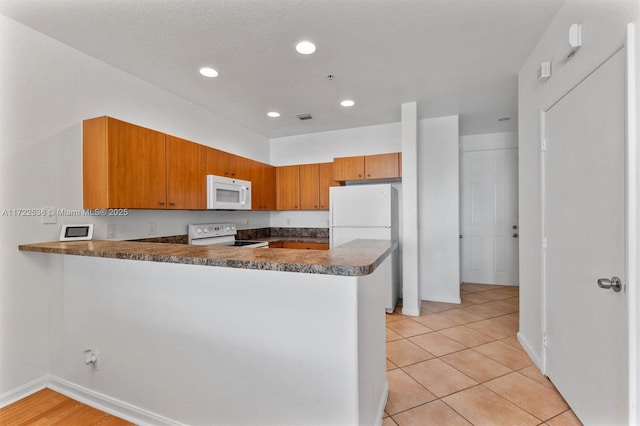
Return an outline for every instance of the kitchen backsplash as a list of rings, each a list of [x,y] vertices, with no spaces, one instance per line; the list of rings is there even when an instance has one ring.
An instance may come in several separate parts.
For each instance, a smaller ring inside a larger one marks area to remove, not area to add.
[[[293,228],[275,227],[270,228],[260,228],[254,229],[238,230],[236,237],[237,239],[248,240],[259,238],[276,237],[301,237],[324,238],[329,238],[329,228],[307,228],[297,227]]]
[[[277,237],[299,237],[322,238],[329,238],[329,228],[291,228],[276,227],[272,228],[262,228],[239,230],[237,232],[236,239],[241,240],[251,240],[260,238]],[[188,244],[188,236],[186,235],[179,235],[155,237],[138,239],[137,238],[130,241],[143,242],[166,243],[184,244]]]

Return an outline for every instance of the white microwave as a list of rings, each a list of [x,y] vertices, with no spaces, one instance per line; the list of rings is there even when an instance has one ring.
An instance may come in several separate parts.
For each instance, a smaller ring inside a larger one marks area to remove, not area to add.
[[[213,175],[207,175],[207,209],[214,210],[251,210],[251,182],[243,180]]]

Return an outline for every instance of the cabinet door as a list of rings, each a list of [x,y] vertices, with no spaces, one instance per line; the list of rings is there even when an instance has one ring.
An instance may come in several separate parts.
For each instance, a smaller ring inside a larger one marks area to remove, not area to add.
[[[300,210],[300,199],[299,168],[298,164],[293,166],[282,166],[276,168],[276,182],[277,210]]]
[[[300,208],[303,210],[315,210],[319,209],[319,164],[305,164],[299,166],[300,182]]]
[[[166,140],[167,194],[167,209],[206,209],[206,147],[183,139],[167,135]]]
[[[339,186],[339,183],[334,180],[333,175],[333,165],[332,161],[327,163],[319,163],[319,209],[324,210],[329,210],[329,188],[332,186]]]
[[[338,181],[361,180],[365,179],[365,156],[355,156],[353,157],[344,157],[334,158],[333,165],[334,171],[333,169],[334,180]]]
[[[297,249],[308,250],[329,250],[329,244],[325,243],[316,243],[294,242],[283,242],[283,248]]]
[[[251,172],[253,164],[253,160],[243,157],[231,154],[229,156],[229,175],[228,177],[245,180],[251,180]]]
[[[250,175],[250,180],[252,183],[252,210],[275,210],[275,168],[272,166],[252,160]]]
[[[114,208],[165,209],[166,203],[165,135],[159,132],[114,119],[108,117],[107,124],[108,206]]]
[[[266,164],[265,164],[263,196],[264,210],[276,210],[276,167]]]
[[[220,176],[225,176],[229,177],[230,171],[229,167],[230,159],[230,153],[226,152],[210,147],[206,147],[206,169],[205,174],[210,174]]]
[[[385,154],[369,155],[365,157],[365,179],[374,179],[395,178],[400,177],[399,168],[399,153],[391,153]]]

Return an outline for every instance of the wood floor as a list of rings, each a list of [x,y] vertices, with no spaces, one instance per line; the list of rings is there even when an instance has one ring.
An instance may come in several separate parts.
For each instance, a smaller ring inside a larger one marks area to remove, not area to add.
[[[71,399],[50,389],[46,388],[1,409],[0,410],[0,425],[4,426],[25,425],[71,425],[86,426],[93,425],[110,426],[133,425],[121,419]]]

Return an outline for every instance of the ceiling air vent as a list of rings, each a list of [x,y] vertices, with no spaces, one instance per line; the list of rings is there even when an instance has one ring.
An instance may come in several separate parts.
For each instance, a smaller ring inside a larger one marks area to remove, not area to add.
[[[300,113],[295,115],[298,119],[303,120],[307,120],[312,119],[312,117],[310,113]]]

